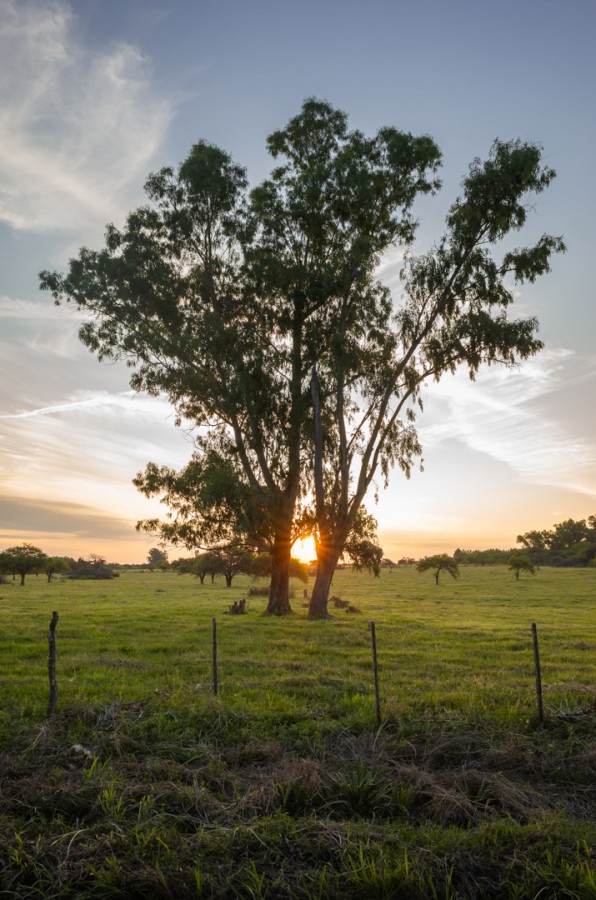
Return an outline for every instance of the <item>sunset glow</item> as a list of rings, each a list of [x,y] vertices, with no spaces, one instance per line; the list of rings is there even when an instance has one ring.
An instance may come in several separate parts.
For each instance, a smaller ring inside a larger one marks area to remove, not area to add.
[[[297,540],[292,547],[292,556],[304,563],[308,563],[312,560],[316,559],[316,551],[314,538],[312,535],[304,539]]]
[[[242,4],[117,4],[112,0],[3,0],[0,13],[0,51],[3,61],[0,202],[0,249],[3,261],[0,299],[0,550],[29,541],[49,554],[79,557],[97,553],[114,562],[142,563],[157,539],[134,528],[138,520],[167,515],[166,507],[140,493],[131,481],[149,462],[181,470],[193,454],[195,434],[175,426],[176,414],[165,396],[149,397],[130,388],[130,371],[123,361],[99,361],[78,340],[82,314],[38,292],[40,270],[63,271],[79,247],[102,248],[107,221],[121,227],[128,212],[147,202],[143,187],[148,174],[183,161],[196,140],[212,142],[247,169],[251,186],[259,184],[275,165],[266,148],[266,136],[286,123],[304,97],[313,94],[348,112],[351,127],[371,135],[384,125],[434,137],[444,154],[440,176],[445,186],[434,203],[418,202],[411,216],[420,222],[410,256],[422,255],[444,234],[444,218],[471,160],[485,157],[494,138],[539,141],[558,176],[535,210],[530,210],[522,243],[533,244],[543,232],[562,235],[568,248],[545,277],[516,289],[514,317],[538,316],[544,349],[518,368],[492,366],[481,370],[473,384],[463,370],[428,385],[416,423],[424,457],[424,472],[416,464],[409,480],[397,469],[371,487],[364,506],[378,521],[378,541],[389,559],[488,547],[512,548],[518,534],[594,514],[596,499],[596,417],[591,413],[596,385],[596,311],[591,254],[596,229],[588,200],[594,192],[594,119],[591,115],[593,4],[578,4],[575,16],[535,17],[532,5],[512,4],[514,20],[489,6],[480,17],[454,13],[449,4],[412,5],[382,4],[384,29],[365,5],[354,5],[338,38],[336,4],[315,4],[317,28],[301,6],[289,4],[272,16],[273,4],[254,4],[249,17]],[[378,277],[399,305],[404,247],[395,247],[379,260]],[[317,557],[311,536],[294,544],[293,554],[306,563]],[[523,70],[501,64],[501,47],[507,45],[511,60],[524,60]],[[500,71],[500,79],[469,78],[473,70]],[[532,107],[519,83],[531,72]],[[416,92],[405,89],[416,71]],[[183,551],[169,547],[170,559]]]

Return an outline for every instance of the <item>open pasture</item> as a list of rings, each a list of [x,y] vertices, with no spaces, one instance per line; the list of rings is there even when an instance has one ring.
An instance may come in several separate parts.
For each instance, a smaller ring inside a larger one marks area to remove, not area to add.
[[[217,617],[221,701],[232,708],[265,710],[273,717],[276,707],[285,714],[375,724],[369,622],[376,621],[382,699],[384,716],[460,714],[464,717],[522,721],[535,713],[534,667],[530,623],[538,624],[546,706],[558,713],[587,706],[594,699],[596,642],[596,570],[545,569],[517,581],[505,567],[464,567],[458,582],[444,575],[436,587],[431,574],[421,575],[412,568],[385,570],[379,579],[349,571],[338,571],[331,592],[357,607],[357,614],[330,607],[333,618],[323,622],[307,621],[302,584],[295,581],[292,618],[264,618],[265,598],[248,596],[252,580],[238,576],[229,590],[221,582],[200,584],[193,576],[156,572],[125,572],[115,581],[51,582],[29,576],[24,587],[11,583],[0,587],[0,611],[3,619],[1,678],[4,724],[8,731],[16,719],[37,719],[45,713],[47,629],[53,608],[61,614],[57,630],[60,707],[147,698],[172,708],[204,704],[212,685],[212,617]],[[246,616],[226,615],[229,603],[245,595],[250,609]]]
[[[301,583],[295,582],[294,615],[284,619],[263,617],[266,599],[247,595],[254,582],[237,576],[231,588],[172,573],[127,571],[111,582],[47,582],[41,577],[0,586],[0,703],[1,885],[7,896],[248,897],[596,897],[595,846],[596,570],[543,570],[518,580],[504,567],[462,567],[459,581],[419,574],[412,568],[384,570],[379,579],[349,571],[338,571],[331,591],[359,609],[350,613],[332,607],[333,619],[309,623]],[[47,630],[52,610],[58,610],[58,715],[47,721]],[[531,621],[538,625],[546,718],[544,728],[537,723]],[[369,621],[376,622],[383,726],[376,726]],[[212,617],[218,625],[219,695],[212,693]],[[226,615],[228,604],[246,595],[250,603],[247,616]]]

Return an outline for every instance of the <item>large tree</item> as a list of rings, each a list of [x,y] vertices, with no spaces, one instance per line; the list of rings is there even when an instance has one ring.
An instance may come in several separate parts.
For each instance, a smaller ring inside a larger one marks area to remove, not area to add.
[[[475,160],[462,183],[462,195],[449,210],[445,234],[431,251],[419,257],[407,253],[402,271],[401,296],[393,299],[380,283],[369,278],[364,295],[366,317],[356,317],[352,306],[362,300],[350,291],[338,300],[333,332],[310,378],[313,403],[312,467],[316,504],[318,570],[308,615],[314,618],[326,616],[330,580],[366,495],[378,476],[386,482],[392,466],[397,465],[408,474],[420,447],[414,425],[417,408],[422,408],[422,387],[463,366],[473,379],[481,366],[499,363],[510,367],[536,353],[543,346],[536,336],[537,320],[509,318],[515,285],[534,280],[548,270],[552,253],[565,249],[561,239],[544,234],[533,246],[513,250],[508,242],[501,252],[499,244],[525,224],[533,197],[547,187],[556,173],[542,166],[540,148],[528,143],[495,141],[486,161]]]
[[[58,302],[70,302],[91,315],[80,337],[100,357],[124,358],[133,367],[132,386],[154,393],[165,392],[180,413],[200,428],[209,428],[231,444],[241,466],[243,484],[257,499],[271,537],[272,573],[268,613],[289,613],[288,579],[296,510],[307,488],[305,460],[309,459],[307,424],[311,417],[310,371],[327,354],[330,340],[340,331],[360,333],[378,296],[373,272],[380,255],[390,246],[412,240],[415,224],[409,212],[416,196],[439,187],[434,175],[441,155],[429,136],[418,137],[385,127],[372,138],[348,129],[345,114],[314,98],[305,102],[299,115],[268,139],[268,150],[279,163],[267,180],[248,194],[246,175],[222,150],[200,141],[177,171],[167,168],[149,177],[146,188],[150,203],[130,214],[123,229],[108,226],[105,248],[97,252],[83,248],[65,275],[42,272],[41,287],[50,290]]]

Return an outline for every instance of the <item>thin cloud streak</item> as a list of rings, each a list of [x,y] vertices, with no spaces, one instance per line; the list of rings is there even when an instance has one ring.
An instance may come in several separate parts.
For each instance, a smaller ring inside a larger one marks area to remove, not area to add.
[[[129,208],[128,188],[137,185],[163,140],[173,114],[174,100],[157,96],[151,88],[148,62],[136,48],[122,42],[102,51],[81,45],[74,33],[74,15],[63,2],[32,3],[28,0],[4,0],[0,17],[0,46],[4,75],[0,90],[0,121],[3,137],[0,147],[0,218],[16,230],[50,231],[95,230]]]
[[[95,409],[108,406],[112,408],[119,407],[130,410],[130,403],[122,401],[135,397],[135,391],[127,391],[114,395],[106,392],[81,400],[76,400],[61,404],[43,407],[14,414],[0,415],[0,419],[21,419],[73,412],[84,409]]]

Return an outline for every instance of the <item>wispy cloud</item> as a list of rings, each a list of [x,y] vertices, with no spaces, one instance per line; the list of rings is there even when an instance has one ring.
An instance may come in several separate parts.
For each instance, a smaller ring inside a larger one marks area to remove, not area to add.
[[[569,350],[549,349],[517,369],[491,368],[482,371],[473,383],[463,371],[433,386],[430,407],[432,424],[426,426],[421,419],[421,436],[425,445],[437,445],[452,439],[461,441],[472,450],[483,453],[509,465],[516,473],[529,482],[560,487],[596,496],[596,479],[594,475],[596,452],[592,435],[584,433],[584,393],[592,394],[596,373],[596,359],[582,360]]]
[[[81,410],[95,410],[101,407],[109,407],[113,410],[120,408],[125,409],[129,412],[131,407],[130,401],[135,395],[135,391],[126,391],[116,395],[106,392],[102,392],[83,399],[75,400],[60,404],[52,405],[5,415],[0,415],[0,419],[25,419],[35,417],[53,415],[63,413],[69,413]]]
[[[132,184],[137,188],[164,137],[173,112],[173,100],[158,95],[152,86],[149,63],[135,47],[121,42],[103,50],[83,45],[75,33],[75,17],[68,5],[57,0],[3,0],[0,16],[0,53],[3,63],[3,77],[0,86],[0,125],[3,133],[0,148],[0,218],[14,228],[45,232],[54,230],[77,231],[104,224],[128,209],[127,190]]]

